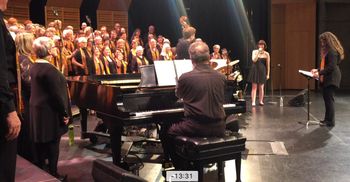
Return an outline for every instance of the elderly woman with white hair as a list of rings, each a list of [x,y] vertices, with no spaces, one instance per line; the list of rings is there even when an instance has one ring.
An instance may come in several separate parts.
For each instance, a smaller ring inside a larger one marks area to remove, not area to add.
[[[168,43],[164,43],[162,49],[160,56],[160,60],[173,60],[173,55],[170,45]]]
[[[139,71],[139,66],[146,65],[150,64],[149,63],[147,59],[143,56],[143,50],[144,50],[142,46],[137,46],[136,49],[136,56],[133,57],[129,68],[130,71],[128,72],[134,73],[138,73]]]
[[[211,59],[222,59],[222,57],[219,51],[220,51],[220,45],[216,44],[213,46],[213,53],[211,55]]]
[[[59,154],[59,145],[61,137],[67,130],[68,116],[68,108],[67,83],[65,78],[49,61],[54,43],[49,37],[40,37],[33,41],[33,50],[37,58],[30,71],[31,81],[30,112],[30,136],[35,144],[38,161],[36,165],[44,170],[46,157],[48,160],[48,169],[50,174],[62,180],[66,179],[66,176],[60,176],[57,172],[57,166]]]

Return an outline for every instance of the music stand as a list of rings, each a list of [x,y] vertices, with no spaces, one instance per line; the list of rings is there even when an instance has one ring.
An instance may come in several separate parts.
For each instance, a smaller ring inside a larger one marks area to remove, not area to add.
[[[321,124],[320,123],[319,121],[314,121],[310,120],[310,83],[309,83],[311,78],[312,80],[313,78],[313,74],[311,72],[302,70],[299,70],[299,73],[302,75],[307,78],[307,118],[306,127],[307,129],[310,124],[317,125]],[[301,123],[303,122],[298,122]]]

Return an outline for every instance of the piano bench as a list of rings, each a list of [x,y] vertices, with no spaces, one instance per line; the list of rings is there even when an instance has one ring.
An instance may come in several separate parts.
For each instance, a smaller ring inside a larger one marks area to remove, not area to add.
[[[213,163],[217,163],[218,167],[218,175],[219,179],[224,176],[224,161],[229,160],[235,159],[237,182],[241,181],[240,177],[241,163],[241,152],[245,150],[245,146],[246,138],[242,137],[240,134],[228,131],[227,130],[224,137],[197,138],[191,137],[179,136],[175,138],[176,144],[176,151],[177,155],[179,155],[181,159],[190,164],[189,169],[180,169],[183,170],[197,170],[199,173],[199,181],[203,181],[203,167],[207,164]]]

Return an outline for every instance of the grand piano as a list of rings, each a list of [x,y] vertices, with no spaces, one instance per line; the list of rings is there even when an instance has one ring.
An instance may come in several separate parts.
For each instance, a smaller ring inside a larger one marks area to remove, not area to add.
[[[175,95],[175,86],[164,86],[160,87],[155,84],[144,84],[146,78],[140,74],[126,74],[124,75],[83,76],[67,77],[72,102],[80,108],[82,112],[82,133],[83,137],[89,136],[86,130],[87,114],[86,109],[94,110],[107,126],[110,137],[113,163],[117,165],[121,165],[121,148],[122,142],[121,140],[124,126],[157,123],[172,122],[180,120],[183,116],[184,111],[182,102]],[[244,100],[238,100],[233,98],[232,94],[235,90],[229,83],[225,92],[226,98],[226,102],[224,108],[227,115],[238,113],[244,113],[246,110],[246,105]]]

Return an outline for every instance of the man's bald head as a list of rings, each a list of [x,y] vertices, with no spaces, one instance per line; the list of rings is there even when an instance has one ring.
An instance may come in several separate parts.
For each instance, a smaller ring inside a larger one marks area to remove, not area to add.
[[[207,61],[209,61],[210,57],[209,49],[208,45],[204,42],[195,42],[191,44],[188,51],[189,51],[189,53],[190,57],[193,62],[199,63]]]

